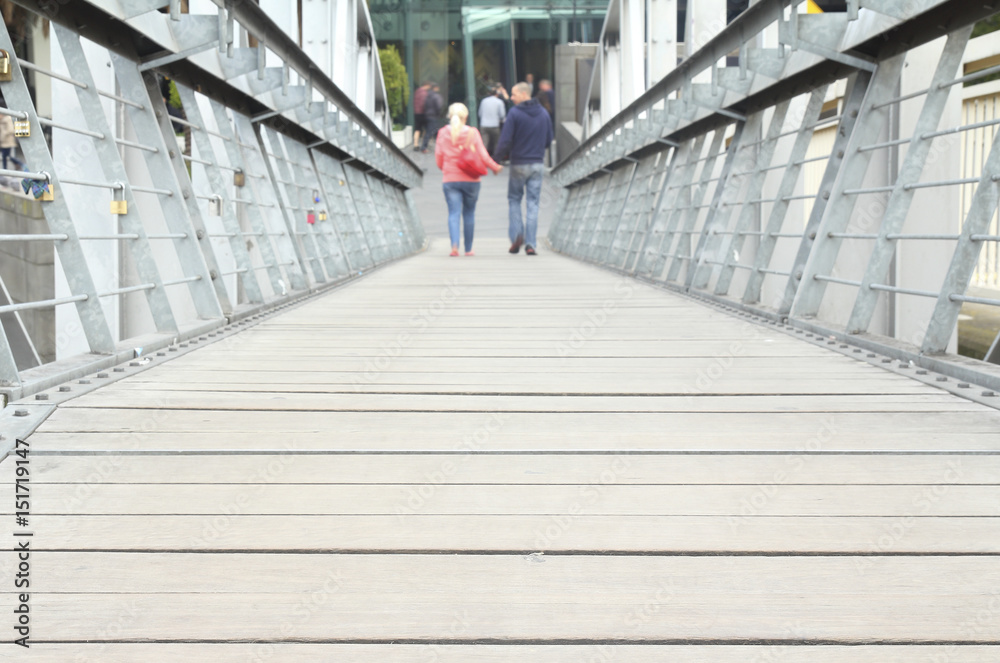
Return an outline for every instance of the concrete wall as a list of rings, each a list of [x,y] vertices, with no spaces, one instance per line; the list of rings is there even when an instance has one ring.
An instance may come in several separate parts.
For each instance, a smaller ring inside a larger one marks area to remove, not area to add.
[[[589,72],[591,67],[579,67],[583,61],[592,61],[597,56],[598,44],[569,44],[555,46],[555,69],[554,76],[556,83],[554,87],[556,98],[556,127],[557,153],[560,160],[572,152],[581,140],[582,128],[579,124],[584,111],[587,88],[590,82],[588,76],[581,77],[580,71]],[[564,123],[571,123],[575,128],[563,129]]]

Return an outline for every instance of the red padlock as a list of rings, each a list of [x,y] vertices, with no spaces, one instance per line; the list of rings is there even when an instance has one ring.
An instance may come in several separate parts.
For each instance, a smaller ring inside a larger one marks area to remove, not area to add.
[[[307,223],[311,224],[315,224],[316,217],[314,212],[311,211],[307,213]]]

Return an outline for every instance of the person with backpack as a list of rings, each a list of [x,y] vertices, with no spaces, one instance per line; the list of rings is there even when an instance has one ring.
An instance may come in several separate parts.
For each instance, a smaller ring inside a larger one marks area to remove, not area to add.
[[[429,82],[426,81],[414,91],[413,101],[414,119],[414,132],[413,137],[414,151],[419,151],[420,141],[422,134],[426,132],[425,102],[430,86]]]

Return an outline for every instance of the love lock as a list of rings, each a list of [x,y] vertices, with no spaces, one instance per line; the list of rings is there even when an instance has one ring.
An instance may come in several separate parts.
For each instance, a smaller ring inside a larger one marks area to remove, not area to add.
[[[7,82],[12,81],[12,69],[9,54],[6,50],[0,50],[0,82]]]
[[[114,215],[123,215],[127,214],[127,202],[124,198],[124,186],[119,182],[116,187],[112,189],[112,199],[110,203],[110,212]]]
[[[318,220],[321,221],[326,221],[327,219],[327,214],[325,210],[321,210],[318,214]]]
[[[222,216],[222,200],[221,196],[217,195],[213,195],[209,201],[209,214],[213,216]]]
[[[307,214],[307,219],[306,219],[308,224],[315,224],[316,220],[316,216],[313,210],[309,210]]]
[[[14,120],[14,137],[31,137],[31,128],[30,121],[26,120]]]

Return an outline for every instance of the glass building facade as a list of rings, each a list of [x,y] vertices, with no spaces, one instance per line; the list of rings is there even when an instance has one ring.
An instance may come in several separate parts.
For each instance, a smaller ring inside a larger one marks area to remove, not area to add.
[[[402,57],[410,80],[411,91],[424,80],[435,80],[446,103],[462,102],[474,106],[488,91],[490,82],[498,82],[508,87],[532,74],[536,82],[542,79],[554,80],[555,46],[562,43],[598,41],[607,8],[607,0],[518,0],[517,4],[483,0],[370,0],[369,7],[376,39],[380,47],[394,44]],[[408,107],[406,118],[394,119],[412,125],[412,107]]]

